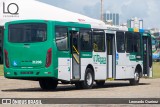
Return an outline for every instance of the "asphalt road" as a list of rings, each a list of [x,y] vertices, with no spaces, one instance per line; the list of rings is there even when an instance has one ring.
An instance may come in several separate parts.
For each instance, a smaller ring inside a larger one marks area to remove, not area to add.
[[[7,79],[1,76],[0,77],[0,98],[160,98],[160,78],[154,79],[142,79],[140,80],[140,84],[136,86],[130,86],[128,81],[106,81],[104,87],[97,87],[96,85],[92,88],[94,89],[84,90],[77,90],[74,85],[63,85],[59,84],[56,90],[52,91],[44,91],[39,87],[39,83],[36,81],[15,80],[11,79]],[[68,105],[71,106],[75,106],[73,105]],[[105,105],[100,105],[103,106],[107,106]],[[89,106],[93,106],[95,105],[91,105]],[[145,104],[144,107],[146,106]]]

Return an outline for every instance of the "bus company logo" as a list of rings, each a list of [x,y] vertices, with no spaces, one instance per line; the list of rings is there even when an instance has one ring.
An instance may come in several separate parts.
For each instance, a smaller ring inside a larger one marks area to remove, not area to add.
[[[131,60],[132,59],[136,59],[136,56],[134,55],[129,55],[129,59]]]
[[[19,17],[19,8],[18,4],[14,3],[12,3],[6,4],[4,1],[3,4],[3,12],[4,16],[2,17]]]
[[[93,59],[94,63],[106,64],[106,57],[102,57],[99,55],[93,55]]]

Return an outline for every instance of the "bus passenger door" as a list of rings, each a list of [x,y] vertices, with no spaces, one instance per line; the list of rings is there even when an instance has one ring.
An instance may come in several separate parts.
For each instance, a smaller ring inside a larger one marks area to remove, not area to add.
[[[150,74],[150,69],[152,65],[152,57],[151,42],[150,37],[146,36],[144,36],[142,37],[143,41],[143,75],[145,76],[149,76],[153,74]]]
[[[115,54],[116,56],[115,45],[115,34],[106,33],[106,37],[107,49],[107,78],[115,78],[116,76],[116,71],[115,73],[116,69],[115,71],[116,65],[116,58]]]
[[[70,48],[71,52],[70,50],[71,54],[71,80],[80,80],[81,77],[80,76],[81,72],[80,74],[80,62],[81,64],[80,59],[80,47],[79,43],[80,45],[79,38],[79,31],[77,30],[69,30],[70,40]]]

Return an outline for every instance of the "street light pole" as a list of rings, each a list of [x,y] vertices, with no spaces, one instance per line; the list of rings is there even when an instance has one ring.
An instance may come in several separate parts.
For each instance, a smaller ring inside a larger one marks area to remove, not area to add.
[[[101,19],[103,22],[103,0],[101,0]]]

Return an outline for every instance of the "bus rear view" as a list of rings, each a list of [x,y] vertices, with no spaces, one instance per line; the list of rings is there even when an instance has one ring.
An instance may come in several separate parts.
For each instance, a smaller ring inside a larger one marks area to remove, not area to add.
[[[4,46],[4,74],[6,78],[17,79],[35,80],[47,77],[54,77],[53,69],[51,65],[52,61],[52,45],[50,45],[53,40],[49,35],[48,24],[46,21],[33,21],[35,22],[29,21],[14,21],[16,22],[12,22],[6,23],[5,29]]]

